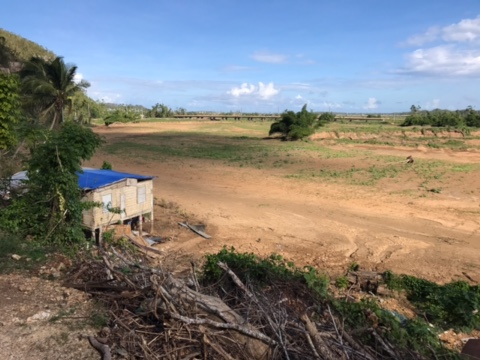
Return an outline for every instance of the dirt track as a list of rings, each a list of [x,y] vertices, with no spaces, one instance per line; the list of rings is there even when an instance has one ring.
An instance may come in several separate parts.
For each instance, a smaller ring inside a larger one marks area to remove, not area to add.
[[[334,274],[342,273],[353,261],[365,268],[380,270],[390,269],[396,272],[411,274],[442,282],[454,279],[467,280],[466,274],[480,283],[480,189],[479,172],[450,174],[441,194],[423,193],[419,196],[411,195],[407,191],[418,191],[418,184],[405,180],[393,182],[383,181],[372,187],[351,186],[329,182],[315,182],[285,178],[282,170],[232,167],[218,162],[194,159],[158,161],[134,161],[130,158],[100,152],[87,166],[100,166],[104,159],[110,161],[116,170],[155,175],[155,198],[174,202],[205,224],[212,239],[206,240],[176,227],[170,229],[156,228],[160,234],[175,234],[174,240],[162,245],[162,250],[196,259],[204,254],[217,251],[224,245],[233,246],[238,250],[264,254],[277,253],[295,261],[297,265],[311,264]],[[389,147],[368,148],[381,154],[404,156],[409,153],[415,157],[463,163],[480,163],[480,153],[473,151],[463,153],[424,148],[412,149]],[[195,127],[195,123],[167,123],[137,124],[95,128],[109,143],[133,134],[137,136],[165,130],[183,131]],[[156,216],[160,224],[163,211],[159,208]],[[332,145],[337,150],[346,145]]]

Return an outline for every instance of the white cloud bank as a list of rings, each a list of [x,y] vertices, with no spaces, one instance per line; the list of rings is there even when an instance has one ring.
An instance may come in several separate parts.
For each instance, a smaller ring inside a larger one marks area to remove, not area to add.
[[[466,75],[480,75],[480,51],[476,50],[463,50],[450,45],[440,46],[424,49],[418,49],[407,55],[406,59],[407,61],[405,71],[412,73],[422,73],[428,75],[465,76]]]
[[[240,87],[235,87],[228,91],[227,93],[231,95],[236,98],[244,96],[250,96],[257,97],[261,99],[266,100],[270,99],[279,93],[280,91],[276,89],[273,83],[264,84],[263,82],[259,82],[258,86],[251,84],[246,83],[242,83]]]
[[[435,43],[431,47],[419,48],[406,55],[406,64],[399,72],[404,73],[430,75],[450,77],[457,76],[480,76],[480,15],[472,19],[463,19],[456,23],[442,27],[432,27],[422,34],[415,35],[406,40],[403,45],[416,47],[424,45],[428,43]]]
[[[435,26],[431,27],[424,33],[415,35],[406,40],[402,45],[411,46],[421,46],[428,43],[436,41],[453,42],[473,42],[480,39],[480,15],[473,19],[463,19],[457,23],[442,27]]]

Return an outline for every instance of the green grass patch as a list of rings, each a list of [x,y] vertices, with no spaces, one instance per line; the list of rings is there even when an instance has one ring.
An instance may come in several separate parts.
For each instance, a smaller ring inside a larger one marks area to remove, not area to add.
[[[277,140],[265,140],[251,135],[234,135],[226,136],[218,134],[204,133],[196,131],[187,133],[169,132],[150,134],[130,140],[126,138],[107,145],[103,148],[107,153],[134,158],[146,158],[158,160],[166,160],[170,158],[201,159],[220,161],[229,164],[241,166],[259,167],[269,167],[273,168],[302,162],[309,157],[328,159],[337,158],[350,158],[360,155],[359,151],[352,151],[334,150],[324,147],[312,142],[288,142]]]
[[[455,164],[453,165],[452,165],[450,170],[454,172],[462,172],[467,173],[475,171],[480,170],[480,164]]]
[[[0,273],[6,273],[14,271],[27,270],[32,270],[46,262],[48,253],[49,253],[47,249],[39,244],[34,242],[28,242],[16,236],[3,233],[0,233]],[[12,258],[12,255],[19,255],[21,260],[16,260]]]
[[[413,164],[406,165],[404,157],[379,155],[374,150],[340,149],[324,146],[321,142],[311,141],[282,141],[274,139],[266,140],[261,136],[266,129],[266,123],[243,122],[211,122],[199,123],[195,131],[160,132],[138,136],[119,138],[113,143],[106,145],[103,149],[108,153],[148,161],[173,161],[195,159],[209,160],[231,166],[262,169],[297,168],[287,177],[313,181],[324,180],[344,181],[346,184],[372,186],[384,179],[394,179],[403,174],[410,175],[410,179],[424,184],[433,180],[441,180],[450,172],[469,172],[477,170],[480,166],[471,164],[465,165],[440,161],[419,159]],[[383,127],[392,128],[386,125],[378,126],[371,125],[366,127],[372,131],[380,131]],[[353,168],[351,161],[342,162],[342,159],[359,159],[358,165]],[[317,165],[314,170],[311,165],[314,161]],[[449,144],[460,145],[455,142]],[[433,137],[428,141],[434,141]],[[327,160],[338,160],[333,162]]]

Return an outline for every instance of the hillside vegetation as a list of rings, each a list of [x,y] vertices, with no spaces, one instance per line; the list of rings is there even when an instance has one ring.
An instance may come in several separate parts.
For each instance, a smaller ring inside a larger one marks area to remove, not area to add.
[[[16,61],[24,62],[27,61],[33,57],[40,57],[51,60],[55,58],[55,54],[51,51],[34,42],[1,28],[0,29],[0,37],[5,38],[5,43],[7,47],[11,50],[14,56]]]

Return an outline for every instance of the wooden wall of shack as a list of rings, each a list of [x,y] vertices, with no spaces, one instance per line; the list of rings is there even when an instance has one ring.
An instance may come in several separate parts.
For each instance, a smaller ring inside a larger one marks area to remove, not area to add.
[[[126,179],[120,182],[89,191],[84,195],[83,200],[102,203],[106,196],[111,196],[110,208],[119,208],[122,210],[120,214],[107,211],[104,204],[105,207],[96,207],[83,211],[83,223],[85,227],[93,231],[100,228],[137,217],[150,216],[151,224],[153,228],[153,180],[148,180],[138,181],[135,179]],[[144,193],[144,202],[138,201],[143,199]],[[124,199],[122,204],[122,195]]]

